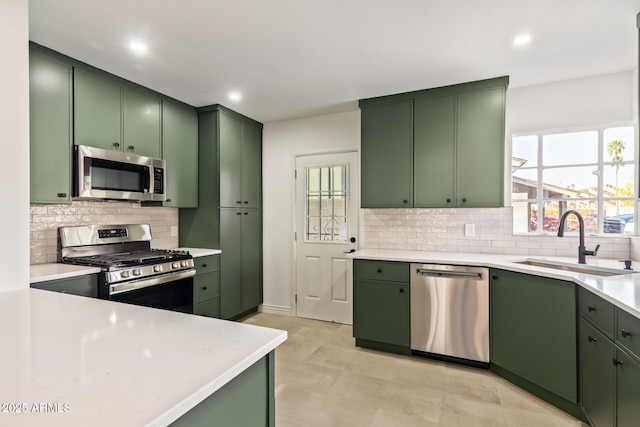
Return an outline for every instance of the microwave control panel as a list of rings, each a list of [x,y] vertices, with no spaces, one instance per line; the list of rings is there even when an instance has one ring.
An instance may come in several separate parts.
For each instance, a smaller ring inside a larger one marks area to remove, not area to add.
[[[164,192],[164,170],[165,169],[161,168],[154,167],[154,193],[157,194],[163,194]]]

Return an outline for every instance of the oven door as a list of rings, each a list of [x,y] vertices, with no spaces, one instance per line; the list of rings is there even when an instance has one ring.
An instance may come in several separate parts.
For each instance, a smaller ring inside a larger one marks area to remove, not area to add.
[[[149,278],[118,283],[107,285],[108,291],[107,299],[114,301],[127,303],[149,307],[181,312],[193,314],[193,277],[196,273],[194,269],[160,275]]]

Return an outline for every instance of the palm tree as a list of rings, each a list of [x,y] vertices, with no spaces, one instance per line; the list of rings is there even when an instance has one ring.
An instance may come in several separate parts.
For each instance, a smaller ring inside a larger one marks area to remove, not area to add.
[[[615,174],[615,196],[618,197],[619,195],[619,169],[623,166],[621,163],[623,159],[622,153],[625,148],[625,145],[623,141],[617,139],[610,142],[607,147],[607,152],[611,159],[614,164],[612,166],[616,167]],[[619,215],[619,200],[616,200],[616,214]]]

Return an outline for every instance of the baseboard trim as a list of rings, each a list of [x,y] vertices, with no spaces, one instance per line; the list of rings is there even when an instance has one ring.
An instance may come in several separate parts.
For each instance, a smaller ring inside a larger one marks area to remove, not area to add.
[[[272,314],[276,314],[290,316],[294,316],[290,307],[279,306],[273,305],[262,304],[259,308],[259,311],[262,312]]]

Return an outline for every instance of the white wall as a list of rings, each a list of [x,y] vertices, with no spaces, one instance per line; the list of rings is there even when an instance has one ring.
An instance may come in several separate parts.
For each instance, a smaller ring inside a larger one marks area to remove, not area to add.
[[[507,93],[507,114],[506,132],[507,138],[513,133],[553,129],[561,130],[566,128],[632,121],[634,117],[636,98],[635,71],[617,73],[532,86],[509,89]]]
[[[350,112],[265,124],[263,132],[263,241],[264,299],[263,310],[287,313],[292,309],[293,265],[294,184],[293,175],[296,155],[346,149],[358,149],[360,145],[360,110]]]
[[[0,106],[0,147],[2,155],[2,166],[0,170],[0,192],[3,202],[3,207],[0,211],[0,224],[2,228],[2,237],[0,247],[0,291],[29,287],[29,98],[28,75],[28,0],[3,0],[0,9],[0,57],[2,61],[0,68],[0,76],[2,99]]]

